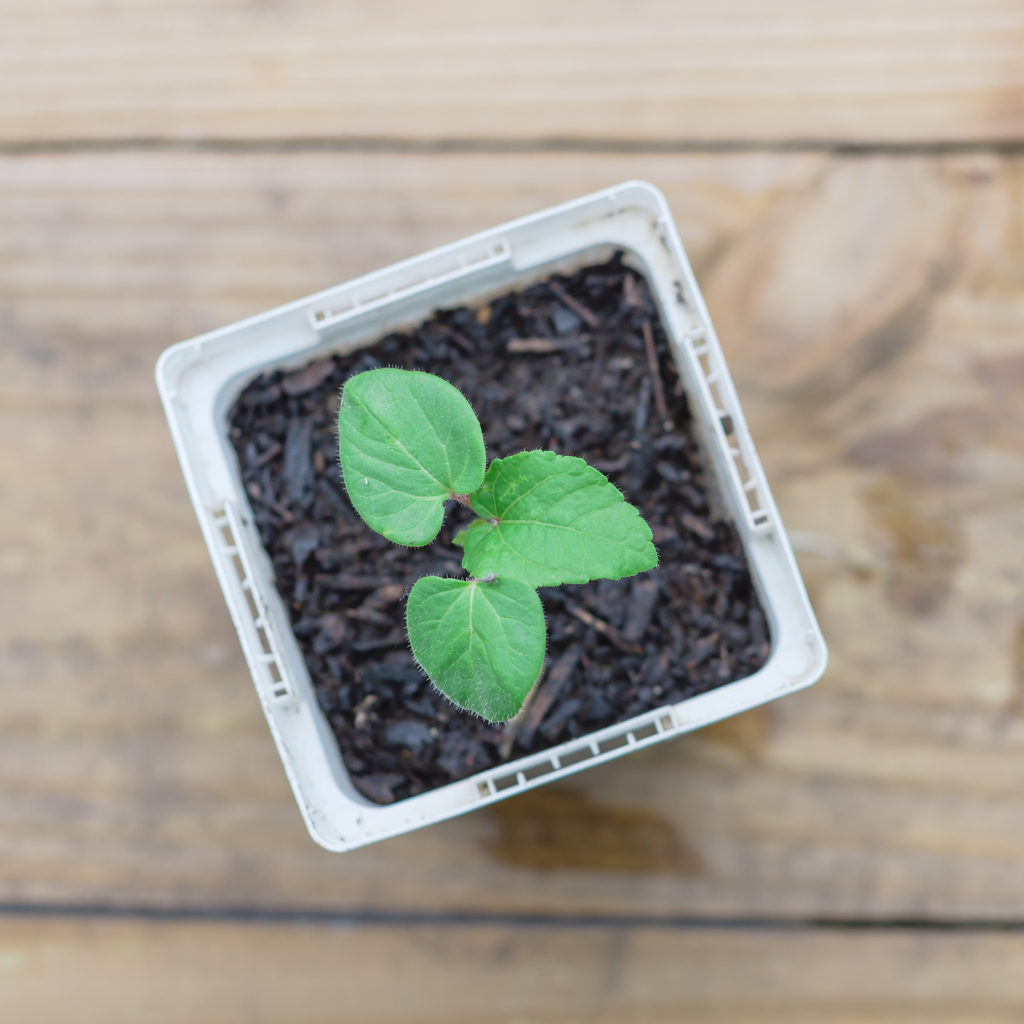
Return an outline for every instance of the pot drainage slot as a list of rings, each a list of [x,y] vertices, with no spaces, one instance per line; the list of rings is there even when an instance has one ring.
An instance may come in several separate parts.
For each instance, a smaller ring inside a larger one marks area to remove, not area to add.
[[[325,332],[364,313],[472,275],[476,275],[506,263],[511,257],[511,251],[505,239],[482,240],[476,248],[460,246],[456,252],[439,253],[420,263],[421,269],[418,274],[410,267],[403,268],[399,274],[391,273],[375,280],[365,280],[343,288],[328,299],[312,307],[308,314],[310,324],[318,332]]]
[[[670,713],[663,709],[660,713],[622,730],[598,739],[583,739],[555,754],[503,774],[495,774],[476,783],[478,797],[484,799],[499,794],[510,795],[512,791],[529,786],[533,781],[546,776],[559,776],[594,759],[604,760],[668,737],[676,728]]]
[[[658,731],[656,726],[652,722],[633,730],[633,734],[637,741],[646,739],[657,734]]]
[[[742,497],[748,522],[752,528],[760,532],[769,525],[769,513],[762,500],[762,491],[751,441],[745,430],[741,430],[735,409],[736,404],[718,352],[701,331],[695,331],[687,335],[686,339],[705,385],[714,418],[716,438],[727,457],[727,465],[734,484]]]
[[[602,753],[606,753],[629,745],[632,738],[630,733],[613,737],[598,743],[598,750]]]
[[[595,751],[589,747],[585,747],[565,754],[559,759],[562,767],[567,767],[583,763],[595,756]]]
[[[212,514],[217,542],[216,549],[223,564],[228,567],[228,577],[231,584],[229,601],[238,627],[245,654],[265,696],[275,704],[291,703],[294,695],[281,667],[281,661],[272,638],[272,634],[265,610],[261,608],[257,600],[250,561],[240,541],[243,526],[233,505],[227,504]]]

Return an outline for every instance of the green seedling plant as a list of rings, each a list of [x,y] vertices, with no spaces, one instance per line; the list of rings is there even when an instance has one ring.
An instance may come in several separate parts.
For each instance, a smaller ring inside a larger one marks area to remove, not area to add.
[[[492,722],[508,721],[519,713],[542,672],[546,646],[546,624],[537,588],[631,576],[657,566],[651,530],[638,511],[603,474],[580,458],[542,450],[528,451],[487,462],[481,426],[469,402],[452,384],[425,372],[384,368],[356,374],[344,384],[339,415],[339,455],[346,489],[356,511],[369,527],[396,544],[417,548],[433,542],[443,523],[447,503],[454,500],[472,509],[479,517],[452,540],[463,550],[462,566],[469,578],[424,577],[415,582],[407,598],[406,623],[412,653],[434,686],[455,704]]]

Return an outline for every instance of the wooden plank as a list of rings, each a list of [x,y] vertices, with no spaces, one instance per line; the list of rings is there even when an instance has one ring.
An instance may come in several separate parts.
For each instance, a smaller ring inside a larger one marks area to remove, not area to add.
[[[13,920],[0,923],[0,1003],[7,1019],[44,1024],[115,1024],[143,1020],[156,1024],[194,1020],[319,1022],[343,1019],[351,1024],[513,1024],[565,1024],[715,1022],[876,1022],[880,1024],[1011,1024],[1024,1013],[1024,939],[1020,935],[721,931],[716,930],[515,928],[493,926],[331,927],[303,924],[151,923],[132,921]]]
[[[1016,0],[839,0],[826,4],[800,0],[731,5],[727,12],[713,0],[640,0],[625,8],[616,0],[554,5],[535,0],[500,5],[450,0],[441,7],[397,0],[354,6],[319,0],[301,5],[192,2],[121,3],[111,7],[95,0],[7,0],[0,51],[5,88],[0,97],[0,140],[10,143],[53,140],[170,139],[583,140],[674,143],[696,140],[844,140],[897,142],[1019,139],[1024,131],[1024,14]]]
[[[326,154],[243,155],[162,153],[105,155],[86,154],[0,159],[0,370],[0,402],[34,407],[43,397],[64,409],[77,407],[83,394],[117,404],[153,401],[152,367],[163,348],[174,342],[292,300],[497,223],[645,173],[668,193],[692,255],[699,264],[722,242],[811,185],[826,166],[821,156],[710,158],[554,155],[399,156]]]
[[[0,718],[0,900],[634,913],[1020,917],[1024,914],[1024,728],[1020,624],[1024,619],[1024,544],[1017,517],[1024,477],[1021,208],[1024,160],[982,157],[932,159],[765,157],[628,158],[156,154],[0,160],[0,301],[14,341],[0,352],[0,486],[0,667],[7,686]],[[190,511],[152,386],[151,363],[165,342],[287,298],[584,188],[628,176],[629,169],[664,183],[702,280],[833,652],[828,678],[815,690],[498,807],[339,859],[317,850],[305,836],[255,701]]]

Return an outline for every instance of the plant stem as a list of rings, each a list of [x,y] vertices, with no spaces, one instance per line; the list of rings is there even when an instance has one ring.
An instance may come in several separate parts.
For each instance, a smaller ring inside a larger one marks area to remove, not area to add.
[[[462,505],[468,508],[472,508],[472,505],[467,494],[459,494],[452,492],[449,496]]]

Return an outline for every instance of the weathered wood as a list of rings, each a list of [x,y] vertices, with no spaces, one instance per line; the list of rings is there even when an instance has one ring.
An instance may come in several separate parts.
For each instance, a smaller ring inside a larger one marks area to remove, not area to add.
[[[477,926],[337,927],[303,924],[43,920],[6,921],[0,924],[0,1004],[7,1020],[47,1024],[117,1024],[144,1020],[152,1024],[203,1020],[321,1022],[343,1019],[349,1024],[507,1024],[524,1020],[540,1024],[675,1024],[688,1021],[737,1022],[924,1024],[1012,1024],[1024,1010],[1024,938],[1018,935],[880,933],[685,931],[596,927],[584,929]]]
[[[0,502],[0,675],[0,900],[679,913],[1024,916],[1024,697],[1019,623],[1024,619],[1024,544],[1018,516],[1024,473],[1022,160],[1006,158],[616,157],[432,157],[155,154],[21,158],[0,160]],[[689,245],[833,652],[828,677],[815,690],[487,811],[338,859],[317,850],[303,834],[195,527],[151,382],[152,362],[163,345],[465,232],[633,173],[663,183]]]
[[[821,156],[705,158],[606,156],[399,156],[324,154],[244,156],[202,153],[81,154],[0,160],[0,400],[35,407],[44,396],[64,407],[77,408],[84,396],[107,402],[152,402],[152,364],[166,345],[302,296],[544,206],[639,175],[647,175],[666,190],[684,230],[688,249],[699,265],[729,238],[811,187],[827,165]]]
[[[94,0],[7,0],[0,46],[5,88],[0,93],[0,142],[69,139],[229,139],[568,140],[684,142],[690,140],[880,140],[893,142],[1019,139],[1024,131],[1021,58],[1024,47],[1024,15],[1017,0],[884,0],[723,5],[712,0],[640,0],[625,7],[615,0],[553,5],[540,0],[495,5],[453,0],[442,7],[415,2],[256,4],[203,0],[107,5]]]

